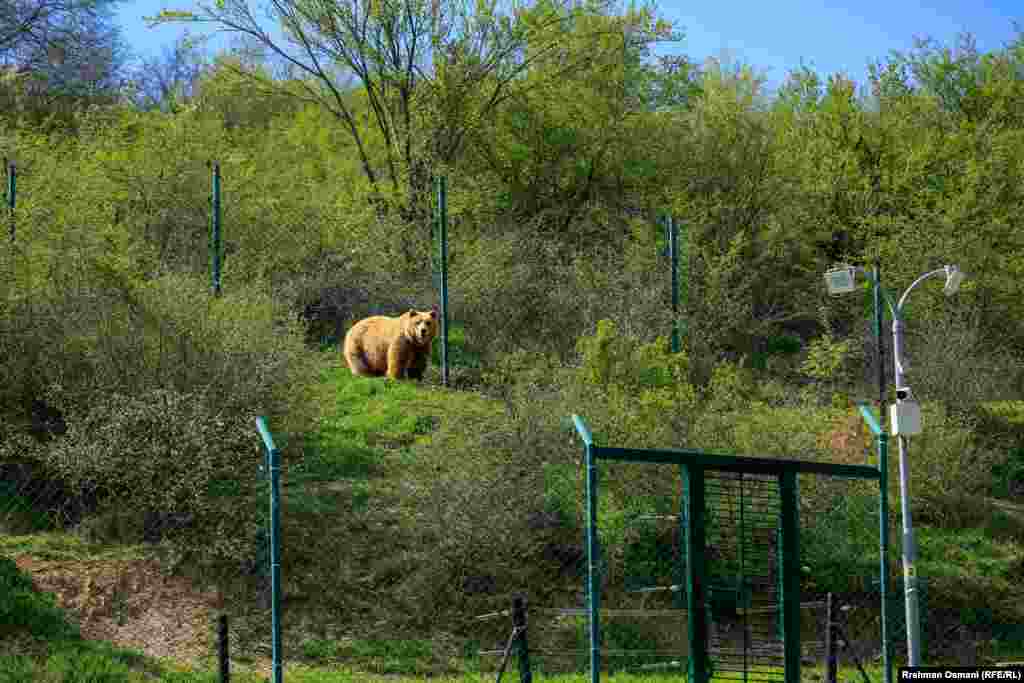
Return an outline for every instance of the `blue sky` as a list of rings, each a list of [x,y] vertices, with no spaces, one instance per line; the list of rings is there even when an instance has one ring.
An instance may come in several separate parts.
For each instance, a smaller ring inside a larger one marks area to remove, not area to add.
[[[798,67],[802,60],[823,75],[843,70],[860,84],[866,80],[868,60],[882,58],[892,50],[911,50],[914,36],[930,36],[952,46],[959,31],[971,31],[976,37],[980,51],[997,49],[1014,37],[1013,19],[1024,24],[1024,0],[746,0],[691,2],[684,0],[661,0],[658,6],[665,17],[677,23],[685,34],[685,41],[667,51],[683,53],[698,61],[727,52],[731,57],[768,70],[769,85],[775,87],[784,80],[787,72]],[[121,5],[117,16],[127,42],[139,56],[155,56],[185,30],[179,24],[148,29],[141,17],[156,14],[162,9],[191,9],[190,0],[130,0]],[[209,27],[203,24],[192,26],[192,33],[200,33]],[[227,46],[226,40],[218,40],[214,45]]]

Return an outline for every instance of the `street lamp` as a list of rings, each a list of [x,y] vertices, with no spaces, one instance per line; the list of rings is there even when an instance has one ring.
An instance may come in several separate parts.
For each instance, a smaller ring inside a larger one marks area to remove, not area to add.
[[[908,666],[920,666],[920,632],[919,599],[916,569],[916,546],[909,503],[909,483],[907,457],[907,437],[921,433],[921,417],[920,408],[905,381],[905,364],[902,358],[904,322],[902,315],[903,306],[909,294],[918,284],[933,276],[945,275],[944,293],[949,297],[957,292],[964,276],[956,265],[948,265],[921,275],[906,289],[895,306],[886,292],[879,286],[877,275],[858,267],[842,265],[832,269],[825,274],[826,283],[830,294],[836,295],[855,291],[856,274],[861,273],[868,276],[885,297],[893,320],[893,351],[897,402],[890,406],[890,422],[893,433],[899,437],[899,454],[901,509],[903,524],[903,561],[908,657]]]

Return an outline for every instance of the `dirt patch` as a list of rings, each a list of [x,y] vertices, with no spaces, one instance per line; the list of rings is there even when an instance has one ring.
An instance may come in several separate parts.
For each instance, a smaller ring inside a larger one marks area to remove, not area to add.
[[[154,560],[46,561],[24,555],[16,558],[17,566],[31,577],[38,590],[55,594],[57,603],[79,624],[83,638],[108,641],[116,645],[141,651],[151,656],[195,664],[214,655],[215,620],[219,606],[217,593],[197,590],[186,578],[166,576]]]

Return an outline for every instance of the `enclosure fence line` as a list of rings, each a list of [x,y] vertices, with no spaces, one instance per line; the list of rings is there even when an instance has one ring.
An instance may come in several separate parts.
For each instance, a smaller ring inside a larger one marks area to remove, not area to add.
[[[550,650],[530,648],[528,630],[531,616],[567,617],[589,615],[589,608],[546,608],[530,606],[525,592],[513,596],[511,608],[475,616],[476,621],[490,621],[510,617],[511,633],[503,649],[479,650],[479,656],[500,656],[501,660],[497,668],[496,683],[500,683],[515,653],[520,683],[531,683],[533,676],[532,657],[573,656],[588,655],[588,650]],[[843,652],[853,663],[860,675],[861,683],[872,683],[864,665],[864,658],[851,648],[852,640],[848,634],[843,615],[852,607],[848,604],[840,606],[837,596],[829,591],[824,601],[805,602],[800,605],[801,610],[825,607],[824,627],[820,644],[825,664],[824,683],[837,683],[839,653]],[[690,653],[673,652],[645,649],[602,649],[602,654],[609,656],[653,655],[675,659],[664,663],[646,664],[636,667],[643,670],[682,668]],[[675,616],[688,610],[630,609],[603,609],[599,610],[601,616],[618,616],[641,617]],[[764,611],[756,608],[747,612]]]
[[[433,213],[431,224],[432,239],[436,239],[437,256],[431,258],[440,310],[440,358],[442,385],[450,386],[450,328],[448,245],[448,207],[447,176],[437,174],[433,179],[432,205]],[[222,178],[220,161],[209,160],[205,163],[211,171],[211,188],[208,202],[210,215],[208,246],[212,295],[218,297],[222,294],[225,253],[223,241],[222,206]],[[685,278],[682,283],[679,272],[679,228],[672,214],[666,214],[658,223],[664,224],[667,246],[662,255],[668,255],[670,274],[672,322],[670,333],[671,352],[676,353],[681,350],[681,336],[685,329],[679,329],[680,284],[686,297]],[[4,156],[5,182],[5,203],[8,211],[10,241],[14,243],[16,235],[16,166],[13,160]],[[341,343],[339,326],[337,342]]]

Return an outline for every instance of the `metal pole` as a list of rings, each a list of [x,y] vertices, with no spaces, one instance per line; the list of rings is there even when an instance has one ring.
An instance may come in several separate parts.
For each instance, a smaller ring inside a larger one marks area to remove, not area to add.
[[[282,683],[282,660],[280,606],[280,530],[279,507],[279,453],[263,418],[258,416],[256,423],[266,448],[266,467],[270,481],[270,536],[271,593],[272,621],[272,657],[273,683]]]
[[[531,683],[532,681],[527,632],[527,609],[525,596],[514,596],[513,601],[512,612],[514,629],[517,633],[518,645],[518,662],[520,683]]]
[[[707,604],[705,571],[706,567],[705,549],[706,545],[705,524],[705,473],[703,468],[687,463],[684,467],[684,500],[687,522],[685,537],[687,565],[687,614],[689,654],[688,679],[689,683],[707,683],[711,679],[708,658],[708,625],[705,609]]]
[[[228,618],[227,614],[221,614],[218,619],[218,648],[219,670],[219,683],[229,683],[230,679],[229,657]]]
[[[908,657],[908,666],[920,666],[920,630],[916,567],[916,548],[909,501],[909,471],[907,459],[907,445],[905,435],[898,435],[901,506],[903,529],[903,564]],[[895,382],[898,390],[905,386],[901,357],[902,347],[903,322],[900,318],[902,306],[898,306],[893,324],[893,331]],[[897,396],[897,402],[902,403],[903,399]]]
[[[826,663],[826,670],[825,683],[837,683],[837,663],[836,640],[836,631],[834,621],[834,604],[833,595],[830,591],[827,595],[826,606],[825,655]]]
[[[799,683],[801,679],[800,610],[800,565],[798,503],[796,471],[788,470],[779,475],[781,550],[781,592],[780,596],[784,651],[783,655],[785,683]]]
[[[587,500],[588,512],[586,533],[588,565],[588,597],[591,683],[599,683],[601,664],[599,616],[600,600],[600,583],[598,562],[597,537],[597,475],[592,444],[587,442],[585,449],[585,458],[587,474]]]
[[[874,333],[876,342],[879,418],[882,429],[878,435],[878,458],[880,495],[879,502],[880,582],[881,604],[881,631],[884,683],[892,683],[891,652],[890,635],[888,631],[889,587],[889,569],[888,554],[889,544],[887,463],[888,437],[884,430],[886,389],[882,342],[882,324],[880,262],[876,260],[874,268],[873,300],[874,304]]]
[[[441,350],[442,382],[445,387],[449,385],[449,359],[448,298],[447,265],[447,203],[446,176],[441,175],[438,179],[438,211],[440,262],[441,275],[440,279],[441,319]]]
[[[679,353],[678,308],[679,304],[678,285],[678,247],[676,230],[673,217],[670,213],[667,220],[668,239],[671,264],[671,300],[673,317],[671,335],[671,349],[672,353]]]
[[[16,187],[16,167],[14,161],[9,161],[5,158],[5,165],[7,169],[7,178],[8,182],[7,193],[7,200],[9,212],[10,229],[10,238],[13,243],[15,239],[15,209]]]
[[[219,296],[221,291],[221,243],[220,188],[220,171],[219,162],[214,162],[213,166],[212,189],[213,226],[212,237],[212,288],[214,296]]]
[[[878,402],[880,418],[880,424],[884,429],[885,421],[885,411],[886,389],[882,342],[882,320],[881,297],[880,264],[876,259],[873,271],[874,334],[876,346],[877,366],[877,379],[879,395]]]
[[[889,561],[888,557],[890,545],[888,519],[889,514],[888,495],[888,467],[887,463],[888,445],[888,434],[883,431],[878,434],[878,445],[880,469],[879,485],[880,491],[880,564],[881,618],[881,638],[882,636],[884,679],[885,683],[892,683],[892,635],[889,631],[889,610],[890,606],[889,589]]]
[[[276,448],[269,452],[269,467],[271,483],[270,499],[271,505],[271,552],[272,574],[271,578],[272,596],[272,631],[273,639],[272,650],[274,683],[282,683],[282,666],[281,613],[280,552],[279,483],[279,453]]]

